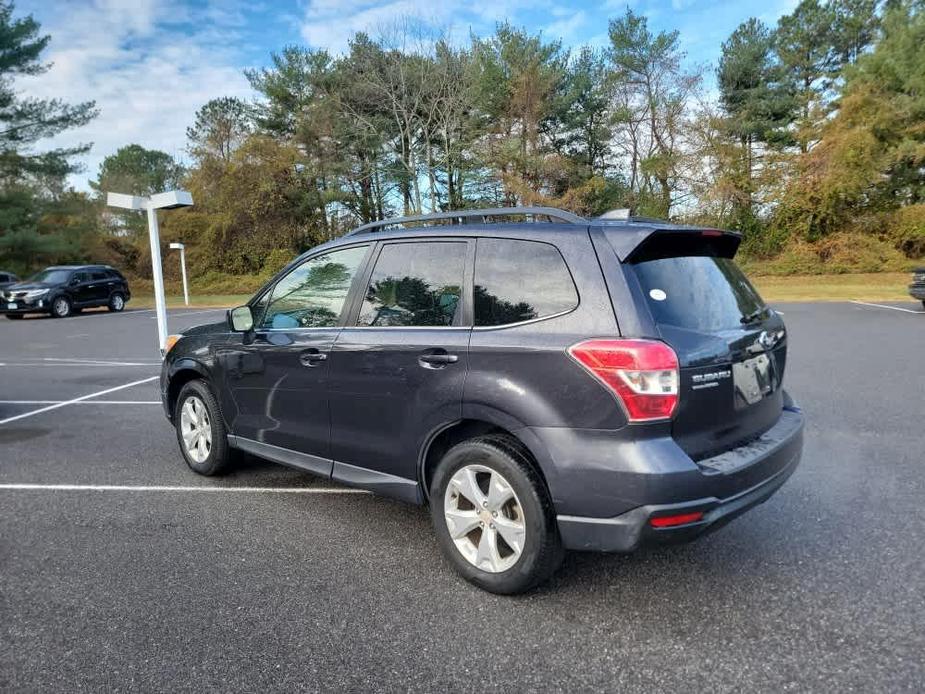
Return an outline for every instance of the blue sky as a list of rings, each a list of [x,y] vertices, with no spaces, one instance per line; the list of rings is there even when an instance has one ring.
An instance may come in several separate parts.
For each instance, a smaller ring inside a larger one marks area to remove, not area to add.
[[[690,63],[716,64],[722,42],[739,23],[754,15],[771,24],[794,7],[797,0],[624,0],[565,2],[558,0],[280,0],[18,0],[17,15],[32,13],[52,39],[46,58],[55,64],[47,74],[20,80],[19,87],[27,95],[73,101],[95,99],[102,112],[91,124],[59,136],[54,144],[95,143],[92,152],[82,160],[86,170],[70,180],[78,189],[87,189],[86,180],[94,177],[103,158],[125,144],[136,143],[185,159],[185,131],[198,107],[211,98],[230,94],[250,99],[253,95],[241,71],[266,65],[271,53],[291,43],[342,51],[353,32],[363,30],[373,34],[404,17],[413,16],[446,30],[463,41],[471,33],[489,35],[497,22],[507,20],[570,46],[607,44],[607,19],[622,14],[627,6],[649,18],[650,27],[657,30],[678,30]]]

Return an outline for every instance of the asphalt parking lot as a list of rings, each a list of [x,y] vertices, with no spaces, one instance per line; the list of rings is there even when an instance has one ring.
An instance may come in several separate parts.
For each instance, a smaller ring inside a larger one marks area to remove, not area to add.
[[[227,478],[206,480],[187,471],[158,402],[154,312],[89,313],[62,320],[0,321],[0,690],[230,690],[625,691],[677,690],[922,691],[925,686],[925,499],[925,314],[912,302],[881,306],[844,303],[776,305],[786,315],[791,343],[786,385],[808,414],[804,463],[780,492],[767,503],[695,544],[625,556],[571,554],[553,581],[526,596],[507,598],[484,593],[457,578],[439,554],[425,510],[349,490],[293,470],[250,459]],[[221,311],[172,311],[170,330],[221,319]]]

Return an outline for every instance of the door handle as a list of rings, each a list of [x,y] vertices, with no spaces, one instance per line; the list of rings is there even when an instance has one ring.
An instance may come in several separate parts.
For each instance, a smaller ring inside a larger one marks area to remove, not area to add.
[[[311,367],[316,366],[327,359],[327,354],[319,351],[315,348],[310,348],[300,353],[299,358],[300,362],[302,365]]]
[[[443,349],[426,352],[419,356],[419,363],[425,368],[443,368],[458,361],[458,356],[454,354],[449,354]]]

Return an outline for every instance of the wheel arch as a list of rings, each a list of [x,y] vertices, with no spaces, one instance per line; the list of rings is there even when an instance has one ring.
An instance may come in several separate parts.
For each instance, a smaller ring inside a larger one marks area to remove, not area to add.
[[[206,381],[215,393],[208,370],[201,364],[195,360],[183,358],[178,360],[172,364],[168,373],[168,386],[166,392],[168,409],[172,421],[176,405],[177,398],[184,385],[193,380],[201,379]]]
[[[539,475],[554,502],[554,497],[550,482],[549,473],[553,472],[548,454],[540,441],[528,429],[508,415],[501,413],[494,414],[490,412],[480,412],[480,417],[463,418],[445,425],[432,432],[421,448],[418,467],[418,480],[425,503],[429,501],[429,488],[437,465],[447,451],[460,442],[486,434],[499,434],[507,436],[517,442]]]

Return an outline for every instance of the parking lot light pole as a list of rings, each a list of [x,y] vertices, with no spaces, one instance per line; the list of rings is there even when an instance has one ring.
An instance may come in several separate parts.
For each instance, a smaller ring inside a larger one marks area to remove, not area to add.
[[[164,292],[157,214],[157,209],[173,209],[193,205],[192,197],[189,192],[176,190],[153,195],[149,197],[128,195],[111,192],[107,194],[107,206],[133,210],[146,210],[147,216],[154,287],[159,349],[163,356],[166,347],[167,329],[166,302]]]
[[[189,307],[189,300],[187,278],[185,263],[185,247],[184,243],[174,242],[170,244],[170,249],[180,250],[180,260],[182,281],[185,305]]]

